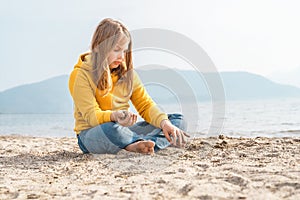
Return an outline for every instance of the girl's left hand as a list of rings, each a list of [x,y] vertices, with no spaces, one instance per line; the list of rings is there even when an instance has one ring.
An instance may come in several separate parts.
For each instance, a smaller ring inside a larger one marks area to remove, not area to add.
[[[185,143],[186,145],[186,141],[185,137],[190,137],[189,135],[182,130],[173,125],[169,120],[163,120],[161,123],[161,127],[166,138],[172,145],[179,147],[184,147]]]

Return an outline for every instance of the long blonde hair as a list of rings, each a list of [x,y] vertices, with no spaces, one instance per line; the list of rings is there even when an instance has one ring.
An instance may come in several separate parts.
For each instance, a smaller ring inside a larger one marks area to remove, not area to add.
[[[128,50],[125,54],[125,63],[121,63],[119,67],[115,69],[119,79],[118,83],[125,82],[127,86],[127,90],[130,91],[132,90],[132,80],[133,75],[132,71],[133,67],[132,60],[132,42],[130,34],[126,27],[118,21],[108,18],[106,18],[100,22],[95,31],[91,42],[92,62],[93,71],[92,72],[94,81],[97,86],[98,90],[103,90],[104,94],[106,94],[111,90],[112,86],[111,74],[109,66],[108,60],[107,60],[109,52],[113,50],[120,38],[125,35],[129,40]]]

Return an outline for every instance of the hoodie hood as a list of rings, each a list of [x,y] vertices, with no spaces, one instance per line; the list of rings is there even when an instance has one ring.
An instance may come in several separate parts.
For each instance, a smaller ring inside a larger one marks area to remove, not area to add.
[[[86,52],[88,53],[81,54],[76,65],[75,64],[74,68],[79,68],[89,71],[93,70],[92,69],[91,53],[90,52]]]
[[[74,67],[74,69],[82,69],[88,73],[90,77],[91,81],[92,79],[92,73],[93,69],[92,64],[91,52],[87,52],[80,55],[77,63]],[[118,75],[117,74],[113,72],[112,74],[111,72],[111,80],[113,84],[117,82],[119,79]]]

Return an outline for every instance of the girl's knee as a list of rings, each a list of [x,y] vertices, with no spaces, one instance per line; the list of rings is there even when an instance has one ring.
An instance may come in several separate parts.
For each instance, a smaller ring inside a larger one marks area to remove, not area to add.
[[[117,132],[120,131],[121,127],[122,126],[115,122],[108,122],[104,124],[98,126],[98,129],[102,129],[99,131],[105,134],[109,134],[113,132]]]
[[[184,120],[184,116],[182,114],[178,113],[174,113],[172,114],[168,114],[168,116],[169,120],[174,119],[180,120]]]

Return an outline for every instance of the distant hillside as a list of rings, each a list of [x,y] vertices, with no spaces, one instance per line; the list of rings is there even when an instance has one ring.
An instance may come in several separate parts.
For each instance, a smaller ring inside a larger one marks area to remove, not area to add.
[[[73,111],[72,100],[69,94],[68,87],[68,75],[63,75],[32,84],[24,85],[0,92],[0,113],[69,113]],[[202,75],[191,71],[157,70],[137,70],[148,91],[155,101],[159,103],[168,103],[178,101],[177,97],[179,96],[181,101],[187,102],[196,100],[201,101],[210,100],[210,94]],[[226,100],[238,100],[261,99],[272,98],[295,97],[300,97],[300,88],[279,84],[271,81],[261,76],[245,72],[224,72],[220,74],[224,85]],[[210,73],[205,76],[210,78]]]
[[[293,97],[300,97],[300,88],[292,86],[279,84],[271,81],[262,76],[245,72],[221,72],[220,74],[225,92],[226,100],[243,100],[276,98]],[[210,93],[203,75],[190,71],[156,70],[158,71],[150,70],[140,70],[138,72],[145,84],[154,80],[163,80],[168,83],[169,86],[176,85],[172,88],[177,88],[177,95],[186,96],[186,100],[189,101],[191,96],[191,91],[188,91],[189,87],[193,89],[194,94],[199,101],[206,100],[210,100]],[[162,87],[149,86],[148,91],[153,97],[166,102],[170,99],[166,95],[167,91]],[[209,73],[204,76],[213,82],[214,75]]]
[[[275,71],[272,73],[268,75],[268,79],[269,78],[278,82],[286,83],[292,85],[299,87],[300,87],[300,65],[298,68],[290,69],[279,71]]]
[[[225,88],[227,99],[232,100],[256,99],[269,98],[297,97],[300,97],[300,88],[294,86],[278,84],[262,76],[245,72],[222,72],[222,77]]]
[[[72,103],[71,98],[68,91],[68,75],[63,75],[49,79],[39,82],[20,86],[4,91],[0,93],[0,113],[70,113],[70,110],[72,110]]]

